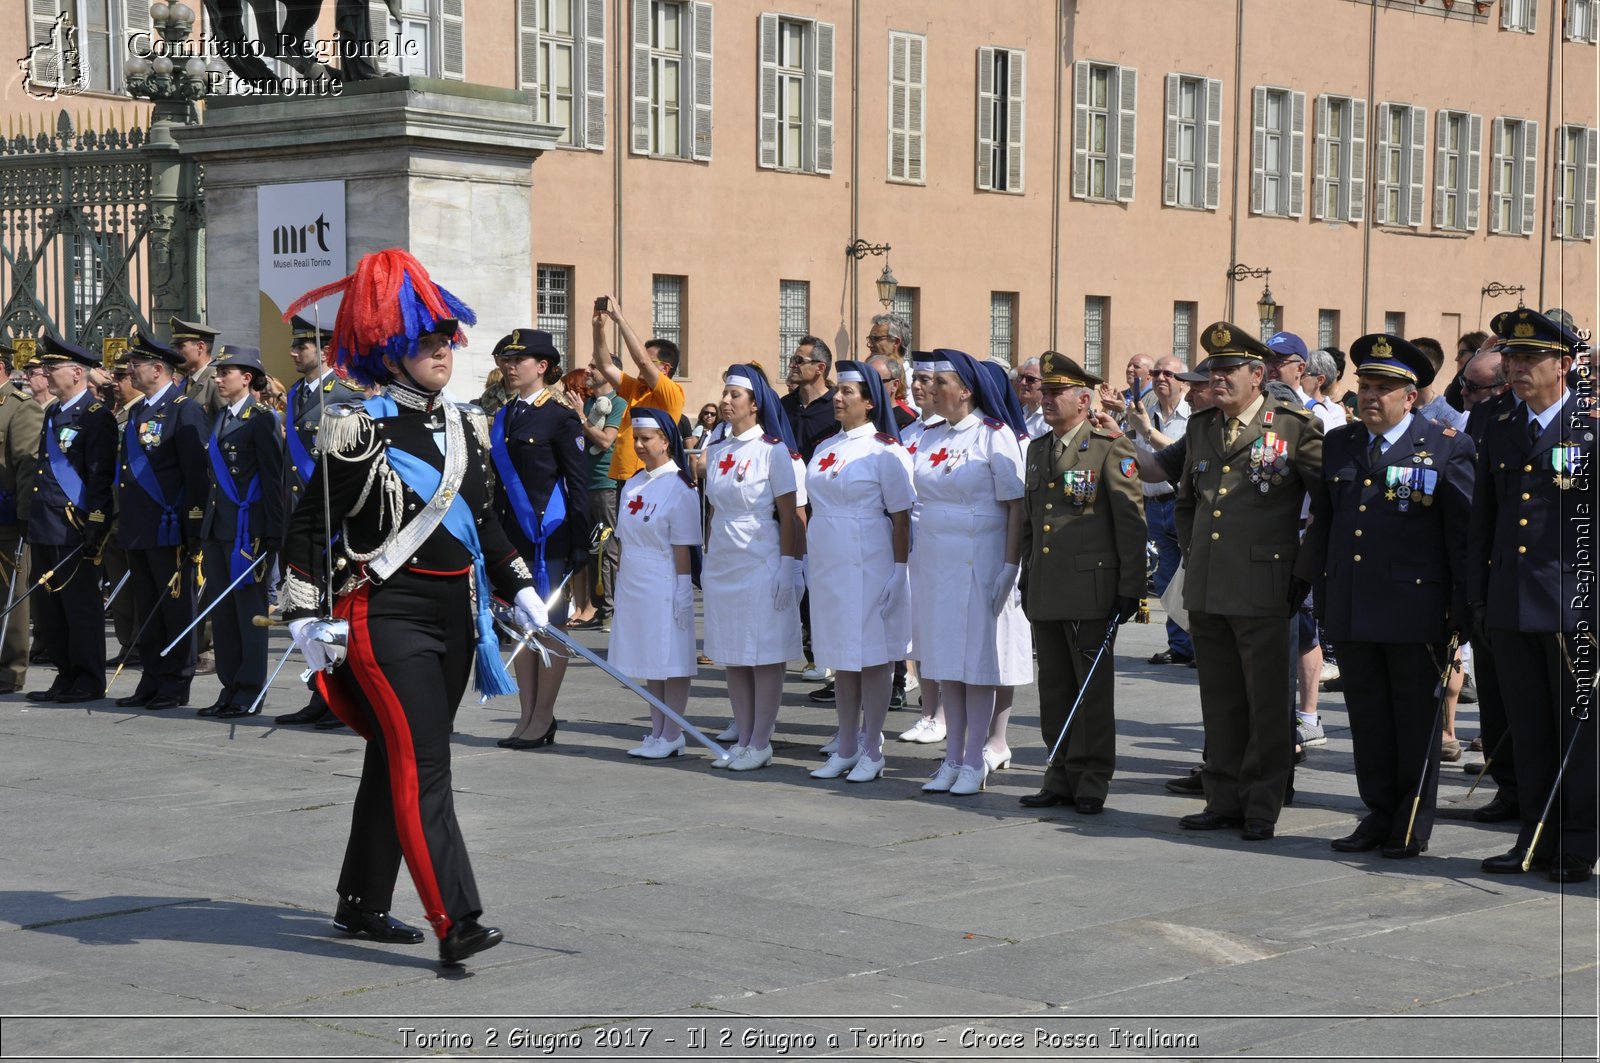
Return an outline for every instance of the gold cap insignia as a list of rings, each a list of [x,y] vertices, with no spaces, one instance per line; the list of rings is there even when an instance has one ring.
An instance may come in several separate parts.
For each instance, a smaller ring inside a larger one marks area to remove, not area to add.
[[[1536,337],[1536,327],[1531,323],[1519,323],[1513,326],[1512,333],[1512,337],[1518,339],[1530,339]]]
[[[1375,358],[1386,359],[1390,357],[1392,353],[1392,348],[1386,338],[1380,338],[1372,344],[1371,353]]]
[[[1228,346],[1232,340],[1231,330],[1224,326],[1219,325],[1212,330],[1210,337],[1213,346],[1219,348]]]

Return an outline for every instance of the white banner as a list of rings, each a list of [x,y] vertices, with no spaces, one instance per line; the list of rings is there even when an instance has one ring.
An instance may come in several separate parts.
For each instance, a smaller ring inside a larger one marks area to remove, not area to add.
[[[286,366],[290,329],[282,319],[283,310],[296,299],[315,288],[347,275],[345,200],[345,182],[338,180],[287,184],[262,185],[258,189],[258,255],[260,298],[260,346],[269,371],[275,372],[274,362]],[[303,311],[301,317],[331,329],[341,297],[336,294]]]

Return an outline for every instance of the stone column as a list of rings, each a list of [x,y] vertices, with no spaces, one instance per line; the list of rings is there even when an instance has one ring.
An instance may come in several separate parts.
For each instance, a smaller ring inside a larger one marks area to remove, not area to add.
[[[464,399],[476,399],[491,365],[490,352],[500,335],[534,323],[534,268],[530,232],[532,164],[558,137],[558,129],[533,122],[533,100],[527,92],[418,77],[390,77],[344,84],[338,96],[293,97],[237,96],[207,99],[203,124],[175,131],[183,152],[203,162],[206,209],[205,279],[209,320],[227,340],[260,345],[269,370],[283,380],[289,371],[287,326],[263,320],[258,259],[257,191],[262,185],[333,180],[345,181],[346,255],[349,270],[366,253],[390,247],[406,248],[442,284],[474,309],[479,318],[458,358],[451,390]]]

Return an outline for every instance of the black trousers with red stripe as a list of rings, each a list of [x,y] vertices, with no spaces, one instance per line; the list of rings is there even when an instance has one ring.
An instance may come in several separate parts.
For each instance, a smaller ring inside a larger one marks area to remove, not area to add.
[[[340,895],[367,909],[388,912],[402,857],[406,862],[428,918],[441,939],[453,924],[482,914],[481,902],[453,805],[449,741],[453,720],[473,667],[475,638],[471,616],[470,575],[439,577],[400,572],[382,586],[367,586],[342,600],[335,614],[350,621],[347,661],[324,681],[324,692],[335,713],[368,739],[362,777],[354,804],[351,829],[338,886]]]

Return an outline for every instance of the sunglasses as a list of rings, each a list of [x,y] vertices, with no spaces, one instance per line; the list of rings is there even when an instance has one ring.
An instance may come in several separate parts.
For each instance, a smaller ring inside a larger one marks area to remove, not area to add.
[[[1463,394],[1475,394],[1482,392],[1490,391],[1506,385],[1507,381],[1503,379],[1486,384],[1478,384],[1463,380],[1462,387]]]
[[[791,365],[821,364],[821,360],[796,356],[790,358],[789,363]]]
[[[1018,377],[1018,382],[1026,384],[1038,384],[1042,382],[1042,377],[1036,376],[1028,376],[1024,375]]]
[[[1155,369],[1151,371],[1152,378],[1157,378],[1164,377],[1177,379],[1178,375],[1177,371]]]

